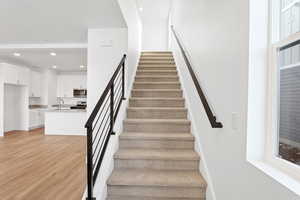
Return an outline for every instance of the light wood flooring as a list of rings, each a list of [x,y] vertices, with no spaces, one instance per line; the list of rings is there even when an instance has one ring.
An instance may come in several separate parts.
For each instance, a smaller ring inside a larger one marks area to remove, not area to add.
[[[86,151],[85,142],[85,137],[81,136],[45,136],[42,129],[38,129],[30,132],[21,132],[19,131],[11,132],[0,139],[0,200],[81,200],[86,184],[85,151]]]

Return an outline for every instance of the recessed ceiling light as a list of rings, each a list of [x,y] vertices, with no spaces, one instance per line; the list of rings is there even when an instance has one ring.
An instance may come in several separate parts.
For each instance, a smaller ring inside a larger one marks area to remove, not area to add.
[[[51,67],[54,69],[56,69],[58,67],[55,65]]]
[[[82,69],[86,67],[84,65],[80,65],[81,70]]]
[[[138,9],[141,11],[143,11],[143,8],[141,7]]]
[[[55,52],[51,52],[50,55],[52,56],[56,56],[56,53]]]
[[[12,54],[17,57],[21,56],[21,54],[16,52]]]

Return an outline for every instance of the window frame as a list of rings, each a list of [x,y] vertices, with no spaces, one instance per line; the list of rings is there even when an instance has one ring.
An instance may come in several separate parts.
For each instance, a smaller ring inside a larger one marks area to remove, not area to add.
[[[269,53],[268,81],[267,96],[267,132],[265,148],[265,159],[268,163],[277,168],[288,175],[296,179],[300,184],[300,166],[288,161],[283,159],[278,156],[279,135],[279,131],[280,107],[280,99],[279,101],[280,95],[280,88],[279,75],[280,70],[278,66],[279,50],[283,47],[296,41],[300,40],[300,32],[292,34],[288,37],[277,42],[271,42]],[[274,31],[271,33],[270,38],[279,40],[279,35],[278,32],[274,38]],[[271,26],[275,27],[274,25],[275,20],[272,21]],[[276,27],[280,27],[277,23]],[[274,11],[273,13],[273,19],[274,19]],[[275,30],[272,27],[271,30]],[[280,1],[278,0],[272,0],[275,1]],[[277,15],[278,18],[278,12]]]

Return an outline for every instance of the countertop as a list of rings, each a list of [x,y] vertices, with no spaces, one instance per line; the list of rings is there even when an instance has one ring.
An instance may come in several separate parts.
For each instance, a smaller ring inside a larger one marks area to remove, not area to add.
[[[58,109],[58,104],[57,106],[55,105],[51,107],[43,106],[33,105],[35,106],[30,106],[29,109],[31,111],[37,111],[50,112],[54,113],[52,112],[63,113],[85,113],[86,111],[86,109],[70,109],[71,106],[75,106],[73,105],[66,105],[66,104],[62,106],[62,109]]]
[[[60,109],[62,110],[56,109],[48,109],[50,110],[46,110],[46,112],[55,113],[86,113],[86,110],[84,109]]]

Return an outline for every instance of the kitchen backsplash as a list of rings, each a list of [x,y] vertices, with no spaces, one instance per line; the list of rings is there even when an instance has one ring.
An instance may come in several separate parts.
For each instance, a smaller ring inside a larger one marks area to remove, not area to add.
[[[29,100],[29,105],[41,105],[42,103],[42,102],[41,98],[34,98],[30,97]]]
[[[61,98],[64,100],[64,104],[72,105],[76,105],[78,101],[86,101],[86,98]],[[59,98],[56,100],[58,100],[57,103],[59,102]]]

